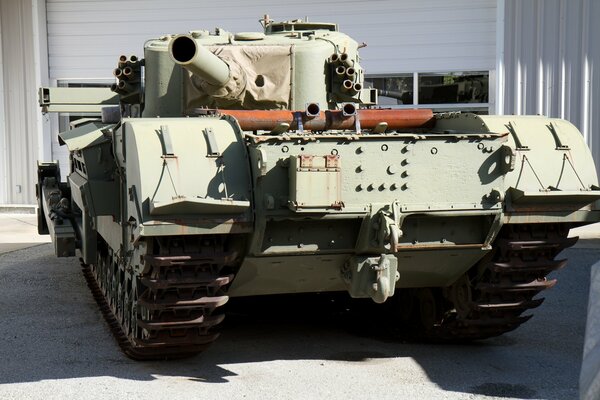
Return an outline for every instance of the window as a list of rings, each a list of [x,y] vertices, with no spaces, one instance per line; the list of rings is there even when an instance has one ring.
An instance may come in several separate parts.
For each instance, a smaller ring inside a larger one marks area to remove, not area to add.
[[[489,113],[489,71],[469,71],[467,72],[453,72],[431,73],[423,72],[408,74],[401,74],[386,76],[366,76],[365,83],[367,87],[373,87],[379,89],[379,105],[390,106],[394,108],[432,108],[435,112],[454,111],[468,111],[483,114]]]
[[[386,77],[366,77],[365,82],[366,86],[377,88],[379,93],[379,103],[382,105],[394,105],[413,104],[413,93],[414,79],[413,74],[401,74],[401,75]]]

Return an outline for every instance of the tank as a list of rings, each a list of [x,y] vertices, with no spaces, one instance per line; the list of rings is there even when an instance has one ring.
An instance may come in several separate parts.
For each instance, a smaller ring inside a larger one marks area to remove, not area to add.
[[[146,41],[142,58],[121,56],[114,71],[116,81],[109,90],[42,88],[40,102],[46,112],[73,110],[102,111],[102,118],[81,120],[58,138],[70,151],[69,175],[63,183],[57,162],[38,163],[38,227],[40,234],[50,234],[57,257],[79,257],[89,286],[124,353],[135,359],[158,359],[196,355],[216,339],[228,298],[297,293],[347,293],[348,297],[369,300],[386,322],[411,328],[422,338],[444,341],[480,340],[511,331],[530,318],[529,311],[543,303],[537,294],[556,283],[545,276],[567,263],[557,255],[577,240],[568,236],[569,228],[600,221],[600,190],[592,157],[579,131],[567,121],[539,116],[496,116],[457,112],[436,114],[426,109],[386,109],[377,107],[377,89],[365,87],[357,42],[339,31],[336,24],[296,20],[276,22],[264,17],[262,32],[195,31]]]

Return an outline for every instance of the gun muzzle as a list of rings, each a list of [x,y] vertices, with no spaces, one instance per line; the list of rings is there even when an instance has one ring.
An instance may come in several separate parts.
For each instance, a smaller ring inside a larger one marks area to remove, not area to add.
[[[197,43],[195,39],[188,35],[178,35],[169,43],[169,52],[171,57],[175,62],[194,74],[211,84],[217,86],[223,86],[230,80],[230,70],[228,65],[216,55],[201,45]]]

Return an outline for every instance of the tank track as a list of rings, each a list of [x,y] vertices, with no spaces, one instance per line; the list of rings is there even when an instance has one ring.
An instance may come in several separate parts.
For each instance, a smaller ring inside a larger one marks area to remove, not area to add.
[[[533,316],[522,313],[541,305],[545,298],[533,298],[540,292],[555,285],[556,279],[547,280],[546,275],[565,266],[567,259],[556,260],[555,257],[564,249],[574,245],[578,238],[568,238],[568,228],[563,225],[529,224],[527,225],[509,225],[504,227],[494,244],[493,252],[450,287],[443,289],[436,288],[415,289],[420,319],[417,323],[421,328],[419,334],[427,339],[443,341],[468,341],[489,338],[514,330]]]
[[[236,252],[225,252],[216,240],[202,240],[203,245],[197,245],[188,250],[181,240],[175,239],[166,246],[162,246],[159,254],[145,256],[144,270],[142,274],[133,273],[131,267],[116,257],[107,249],[100,251],[97,263],[93,265],[81,264],[85,279],[110,329],[122,351],[131,358],[138,360],[147,360],[180,358],[192,356],[206,349],[220,334],[213,328],[223,321],[225,315],[218,311],[228,300],[223,288],[233,280],[233,274],[221,274],[222,270],[233,263],[237,256]]]

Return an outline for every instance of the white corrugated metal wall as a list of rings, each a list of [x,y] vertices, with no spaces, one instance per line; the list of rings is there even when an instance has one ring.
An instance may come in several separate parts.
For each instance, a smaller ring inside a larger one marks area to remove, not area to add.
[[[267,0],[256,0],[251,5],[240,1],[223,1],[217,5],[183,0],[174,0],[166,3],[161,0],[84,1],[78,0],[47,0],[49,71],[53,80],[108,78],[118,54],[140,54],[144,39],[162,34],[219,26],[230,31],[258,30],[258,16],[266,12],[276,19],[308,16],[309,20],[326,20],[338,22],[342,30],[370,45],[363,51],[364,65],[370,74],[387,74],[409,72],[438,72],[464,70],[492,70],[492,78],[498,68],[496,89],[491,78],[491,90],[497,89],[498,113],[538,113],[565,118],[575,123],[582,131],[593,150],[597,163],[600,158],[599,120],[592,106],[599,103],[600,79],[592,66],[598,63],[600,50],[597,41],[600,36],[600,2],[595,0],[488,0],[475,3],[469,0],[446,0],[408,1],[379,0],[367,2],[348,0],[323,3],[311,0],[302,3]],[[0,202],[33,203],[33,167],[38,154],[48,153],[49,146],[41,145],[32,114],[38,114],[32,89],[17,84],[32,86],[31,73],[22,68],[22,61],[31,58],[29,30],[35,28],[22,8],[29,4],[38,5],[45,0],[0,0],[2,7],[1,32],[3,66],[0,70],[4,87],[0,83],[0,94],[4,93],[0,108],[0,179],[5,174],[0,183]],[[23,194],[14,193],[20,181]],[[23,43],[15,46],[14,36]],[[33,41],[44,50],[46,45]]]
[[[439,72],[463,70],[491,70],[493,78],[497,67],[497,89],[498,113],[534,114],[538,113],[569,119],[581,129],[592,149],[597,163],[600,159],[600,120],[592,106],[600,103],[600,79],[592,66],[598,65],[600,49],[597,41],[600,36],[600,2],[595,0],[488,0],[474,3],[469,0],[446,0],[406,1],[381,0],[366,2],[349,0],[324,3],[311,0],[302,3],[260,0],[248,4],[240,1],[224,1],[216,5],[184,0],[175,0],[165,3],[161,0],[86,1],[76,0],[0,0],[0,62],[0,139],[0,203],[33,203],[34,164],[37,158],[50,159],[49,146],[41,132],[42,121],[36,106],[35,91],[48,69],[54,84],[58,80],[108,78],[118,54],[140,54],[144,39],[164,33],[219,26],[230,31],[258,30],[258,16],[266,12],[276,19],[308,16],[309,20],[328,20],[338,22],[342,30],[370,46],[363,50],[364,65],[370,74],[387,74],[409,72]],[[35,26],[36,13],[44,12],[47,5],[47,25]],[[49,68],[44,68],[45,32],[45,26],[48,32]],[[28,66],[35,63],[35,70]]]
[[[37,88],[41,83],[40,43],[44,41],[39,39],[38,12],[46,13],[39,6],[45,4],[37,0],[0,0],[0,58],[2,62],[0,68],[0,138],[0,204],[12,203],[19,204],[34,204],[35,196],[36,162],[39,158],[50,157],[49,143],[43,143],[41,118],[36,98]]]
[[[334,0],[326,2],[308,0],[303,2],[263,0],[248,2],[237,0],[223,0],[217,4],[190,0],[174,0],[167,2],[160,0],[83,1],[78,0],[47,0],[48,47],[49,53],[50,78],[63,81],[110,78],[119,54],[142,54],[144,41],[168,33],[180,33],[195,29],[213,29],[217,26],[232,32],[261,30],[258,19],[266,13],[276,20],[308,17],[309,21],[325,21],[338,23],[342,31],[369,46],[361,52],[362,64],[370,74],[384,74],[422,72],[438,72],[493,69],[495,61],[495,34],[496,0],[487,0],[474,3],[470,0],[376,0],[367,2],[360,0]],[[66,165],[69,155],[64,147],[60,147],[55,133],[52,143],[53,158]]]
[[[51,79],[108,78],[120,54],[141,54],[144,40],[167,33],[179,33],[194,29],[212,29],[217,26],[233,32],[261,30],[258,20],[265,12],[276,20],[308,17],[312,21],[337,22],[342,31],[369,45],[362,52],[364,66],[370,74],[384,74],[406,72],[438,72],[468,70],[489,70],[495,67],[495,36],[496,0],[473,1],[469,0],[335,0],[324,2],[319,0],[291,1],[256,0],[251,2],[236,0],[224,0],[212,3],[188,0],[131,0],[109,1],[47,0],[48,35]]]
[[[597,112],[600,101],[600,74],[593,68],[600,66],[600,0],[506,0],[500,2],[500,14],[504,19],[504,33],[501,38],[502,46],[499,50],[499,71],[503,69],[504,73],[499,73],[498,112],[506,114],[539,114],[567,119],[580,129],[593,153],[597,168],[600,172],[600,117]]]

